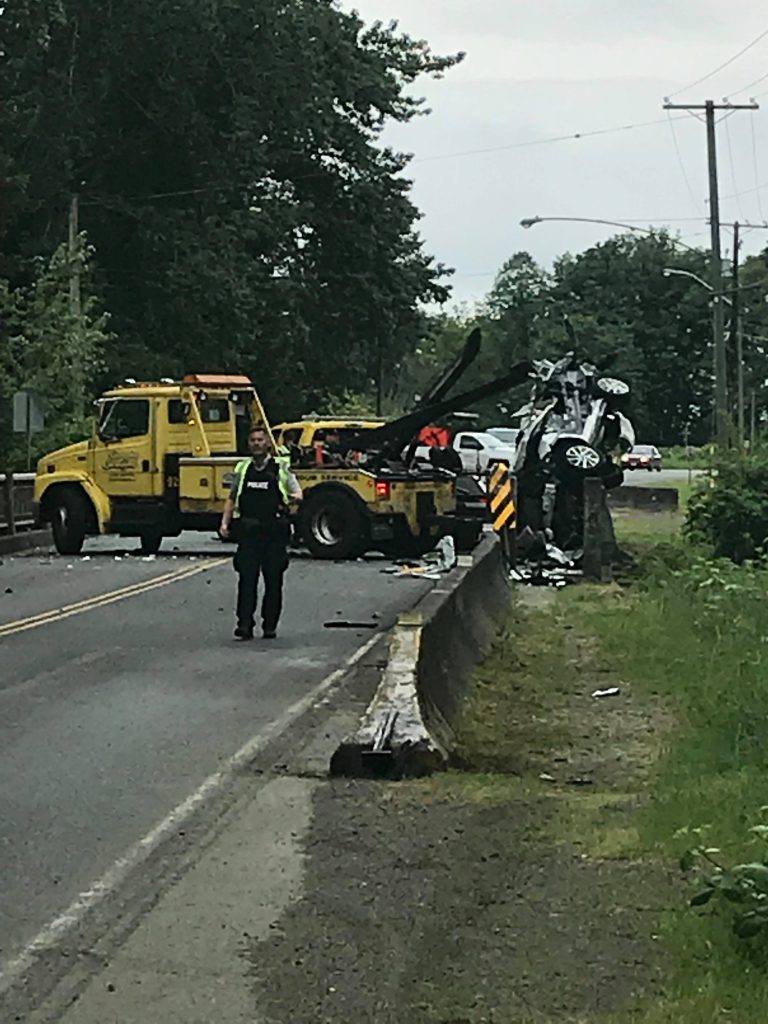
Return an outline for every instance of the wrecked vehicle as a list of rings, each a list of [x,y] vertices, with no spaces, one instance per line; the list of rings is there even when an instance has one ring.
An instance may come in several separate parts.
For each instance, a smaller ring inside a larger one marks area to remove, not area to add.
[[[623,469],[613,460],[613,452],[631,450],[635,440],[634,428],[625,413],[630,390],[626,382],[603,374],[596,366],[579,360],[570,352],[557,362],[542,360],[533,363],[533,385],[529,403],[518,412],[520,422],[513,468],[518,480],[519,527],[535,531],[549,530],[556,545],[565,551],[580,548],[583,531],[583,484],[587,477],[601,477],[607,490],[623,483]]]

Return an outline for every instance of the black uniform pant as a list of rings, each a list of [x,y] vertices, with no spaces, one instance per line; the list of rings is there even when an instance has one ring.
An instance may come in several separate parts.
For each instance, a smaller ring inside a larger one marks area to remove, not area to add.
[[[263,630],[274,631],[277,627],[283,604],[283,577],[288,565],[287,544],[285,537],[265,534],[244,536],[240,541],[234,559],[234,566],[239,576],[237,599],[237,622],[240,629],[252,630],[257,606],[259,576],[264,578],[264,593],[261,611]]]

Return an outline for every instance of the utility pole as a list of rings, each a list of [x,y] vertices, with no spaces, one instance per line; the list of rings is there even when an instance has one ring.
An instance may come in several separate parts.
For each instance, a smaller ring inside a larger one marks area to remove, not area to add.
[[[711,240],[710,282],[713,290],[713,334],[714,348],[716,441],[721,448],[727,448],[729,440],[729,420],[727,394],[727,364],[725,342],[724,303],[720,230],[719,192],[718,188],[715,116],[717,111],[755,110],[759,108],[757,104],[717,104],[710,99],[703,104],[692,105],[665,103],[664,110],[704,111],[707,137]]]
[[[376,366],[376,386],[375,413],[378,418],[382,415],[383,395],[383,345],[380,333],[377,339]]]
[[[740,300],[739,281],[740,259],[740,224],[736,222],[733,229],[734,233],[732,275],[732,308],[730,338],[731,342],[731,349],[735,352],[737,376],[737,419],[738,443],[739,449],[743,449],[745,438],[745,406],[743,333]],[[735,349],[733,343],[735,338]]]
[[[68,252],[70,272],[69,297],[70,313],[73,319],[76,340],[81,343],[83,330],[82,313],[80,262],[77,246],[79,234],[79,201],[77,193],[71,196],[69,212],[68,235]],[[79,412],[83,412],[85,408],[85,390],[82,366],[78,358],[74,365],[73,370],[72,386]],[[78,352],[81,347],[78,343]]]
[[[69,213],[68,251],[70,266],[70,312],[79,320],[81,309],[80,274],[76,254],[77,242],[79,231],[79,202],[78,197],[75,193],[71,198]]]

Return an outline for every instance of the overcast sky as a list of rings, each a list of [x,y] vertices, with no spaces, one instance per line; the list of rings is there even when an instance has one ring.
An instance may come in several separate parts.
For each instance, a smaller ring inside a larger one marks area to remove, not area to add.
[[[466,61],[440,81],[425,81],[420,89],[433,113],[387,131],[387,143],[413,154],[414,199],[425,216],[420,225],[430,253],[456,269],[454,296],[458,302],[480,298],[492,284],[494,273],[510,254],[524,248],[546,265],[564,251],[577,252],[614,233],[614,228],[554,222],[523,230],[518,221],[529,216],[575,216],[620,220],[640,225],[668,223],[690,244],[708,244],[706,143],[704,125],[688,114],[670,124],[662,108],[663,98],[684,89],[673,101],[697,103],[709,99],[744,102],[754,94],[763,108],[756,113],[735,112],[717,128],[721,196],[752,189],[739,199],[722,199],[721,219],[763,223],[768,216],[768,6],[755,0],[732,5],[716,0],[442,0],[344,0],[367,21],[396,19],[409,35],[427,39],[437,53],[467,51]],[[580,140],[520,147],[521,143],[660,119],[662,124]],[[727,61],[764,32],[767,36],[713,77],[689,89],[683,88]],[[748,232],[744,252],[753,252],[768,244],[768,231]],[[469,150],[517,147],[463,156],[448,156]],[[730,249],[731,233],[724,232],[724,247]],[[765,74],[764,81],[740,91]]]

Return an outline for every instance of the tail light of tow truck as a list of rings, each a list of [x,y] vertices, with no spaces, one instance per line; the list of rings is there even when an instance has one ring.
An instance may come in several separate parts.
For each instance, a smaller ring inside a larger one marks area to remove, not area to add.
[[[391,493],[391,486],[389,481],[383,480],[377,480],[376,485],[376,496],[378,500],[389,500]]]

